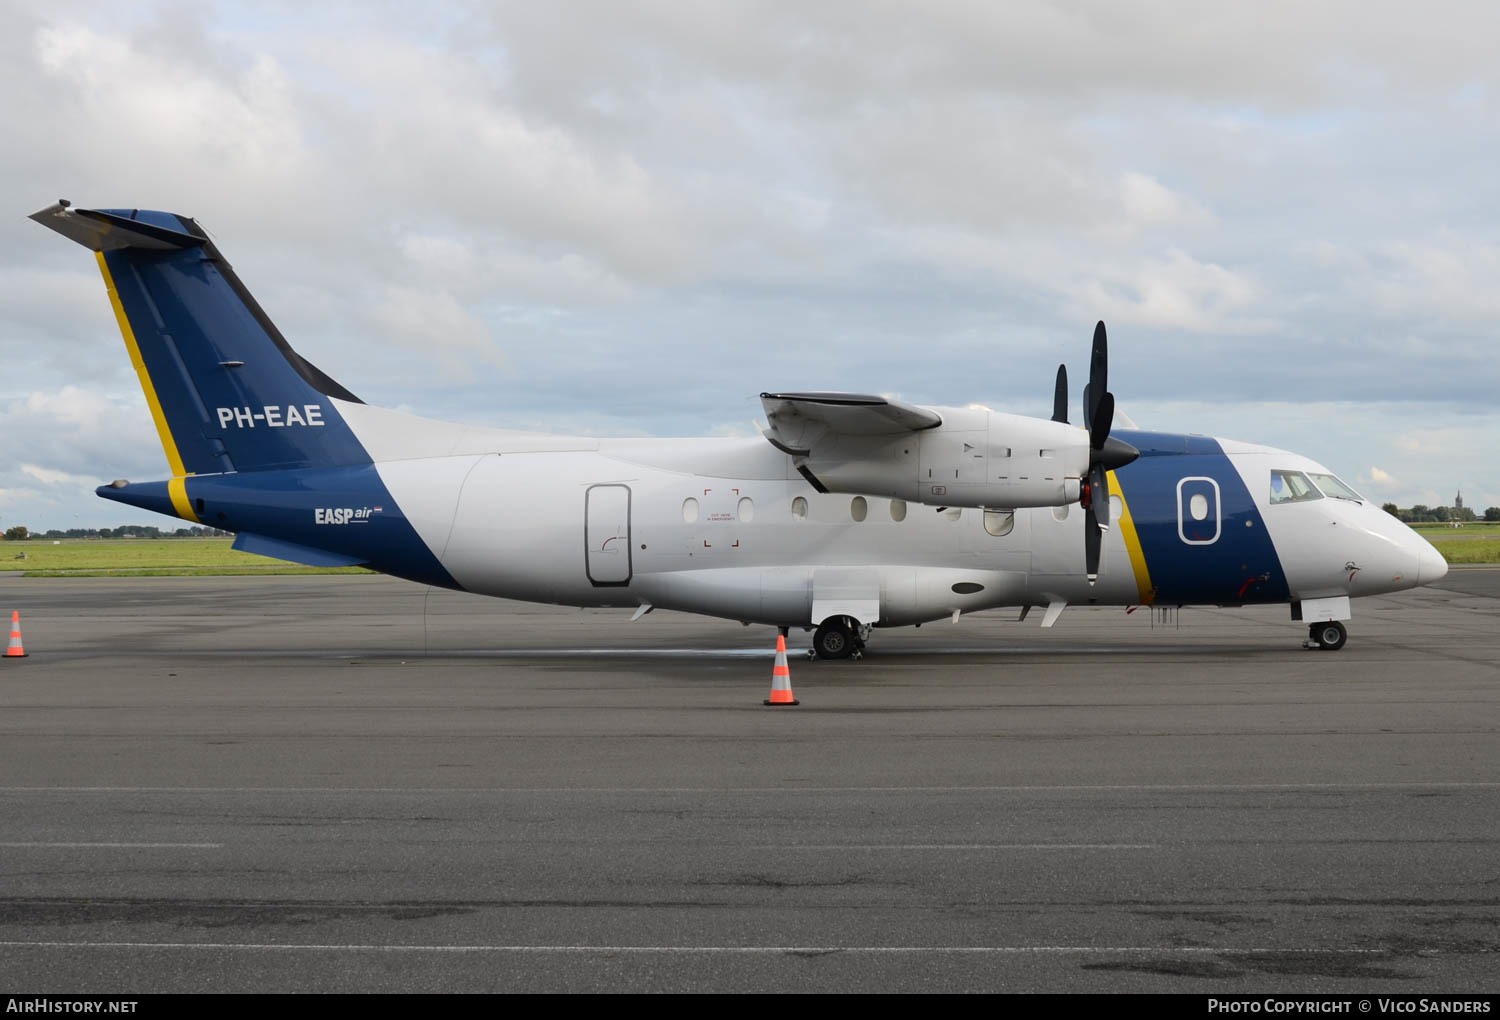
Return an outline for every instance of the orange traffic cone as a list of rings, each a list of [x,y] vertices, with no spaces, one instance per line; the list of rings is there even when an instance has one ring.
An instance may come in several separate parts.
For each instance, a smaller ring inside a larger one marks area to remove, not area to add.
[[[18,611],[13,611],[9,642],[4,657],[26,657],[28,653],[24,651]]]
[[[784,634],[778,634],[776,655],[769,700],[763,701],[766,706],[795,706],[800,703],[794,698],[791,686]]]

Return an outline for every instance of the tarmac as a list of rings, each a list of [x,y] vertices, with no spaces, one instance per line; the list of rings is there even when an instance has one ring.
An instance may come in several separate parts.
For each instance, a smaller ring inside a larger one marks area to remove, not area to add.
[[[1413,993],[1500,992],[1500,569],[1454,569],[1439,587],[1358,600],[1342,652],[1307,651],[1285,608],[1156,611],[1071,607],[1050,631],[1004,610],[875,635],[862,662],[807,662],[795,631],[790,676],[800,707],[767,709],[775,631],[665,612],[581,611],[479,599],[376,577],[3,579],[0,614],[19,609],[28,658],[0,661],[0,992],[117,994],[190,991],[1084,991]]]

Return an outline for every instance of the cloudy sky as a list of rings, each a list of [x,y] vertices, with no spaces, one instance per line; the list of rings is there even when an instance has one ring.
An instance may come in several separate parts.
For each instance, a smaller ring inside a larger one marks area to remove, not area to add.
[[[62,196],[84,207],[155,207],[198,217],[296,348],[365,400],[430,416],[540,430],[613,435],[752,434],[762,389],[843,389],[1047,416],[1056,363],[1067,361],[1079,395],[1094,320],[1111,326],[1111,390],[1138,425],[1260,441],[1315,456],[1379,501],[1500,505],[1500,356],[1492,338],[1500,306],[1500,5],[1325,3],[737,2],[104,4],[0,0],[0,364],[0,528],[170,523],[93,497],[99,481],[165,477],[168,472],[89,253],[24,218]]]

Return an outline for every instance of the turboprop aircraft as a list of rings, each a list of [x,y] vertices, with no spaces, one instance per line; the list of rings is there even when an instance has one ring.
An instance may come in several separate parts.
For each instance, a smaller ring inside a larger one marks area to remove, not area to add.
[[[193,218],[155,211],[74,209],[64,200],[30,217],[92,250],[164,448],[172,477],[152,482],[115,481],[96,490],[101,497],[236,533],[236,549],[314,565],[362,565],[420,583],[499,597],[577,606],[635,608],[635,618],[660,608],[815,631],[812,650],[823,659],[856,655],[875,627],[915,625],[997,607],[1046,607],[1046,627],[1070,604],[1144,606],[1285,604],[1309,632],[1303,647],[1337,650],[1344,645],[1352,598],[1426,585],[1444,576],[1448,565],[1430,544],[1311,459],[1282,450],[1212,437],[1114,428],[1104,323],[1096,327],[1081,428],[1069,423],[1066,370],[1059,368],[1050,420],[973,407],[926,407],[866,394],[786,392],[761,394],[768,425],[761,437],[742,439],[594,439],[447,424],[369,406],[294,351]]]

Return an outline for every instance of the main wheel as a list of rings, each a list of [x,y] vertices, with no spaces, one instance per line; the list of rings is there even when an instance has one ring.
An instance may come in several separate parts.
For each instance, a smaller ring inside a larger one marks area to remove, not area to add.
[[[1347,630],[1341,622],[1334,621],[1311,624],[1309,631],[1310,640],[1320,645],[1322,650],[1336,651],[1342,648],[1347,640]]]
[[[855,635],[842,618],[836,618],[825,621],[817,628],[813,640],[813,647],[820,659],[847,659],[857,648]]]

